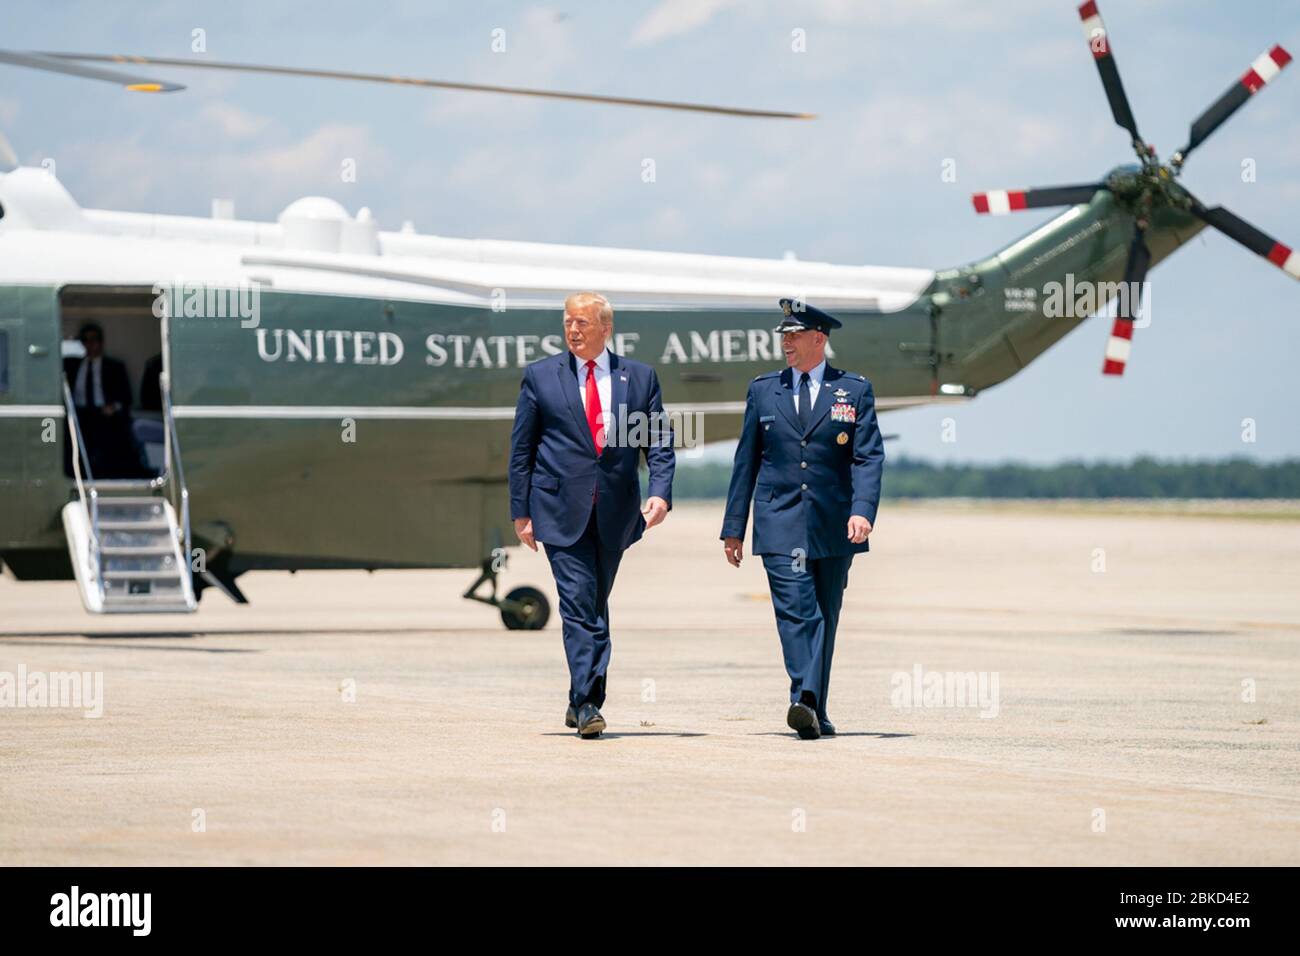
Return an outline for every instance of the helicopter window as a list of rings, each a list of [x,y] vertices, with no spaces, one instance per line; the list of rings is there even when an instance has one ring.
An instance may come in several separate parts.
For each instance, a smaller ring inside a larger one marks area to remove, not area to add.
[[[8,392],[8,333],[4,331],[0,331],[0,393]]]

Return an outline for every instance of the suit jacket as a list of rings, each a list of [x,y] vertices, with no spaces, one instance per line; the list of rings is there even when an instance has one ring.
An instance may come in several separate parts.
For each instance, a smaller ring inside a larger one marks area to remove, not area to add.
[[[103,393],[105,404],[119,404],[125,409],[130,408],[132,401],[132,392],[125,364],[119,360],[104,355],[101,360],[100,371],[102,378],[101,386]],[[76,382],[80,367],[85,358],[69,358],[64,360],[64,369],[69,385],[75,394]],[[93,405],[92,385],[87,375],[87,405]]]
[[[140,406],[143,411],[162,411],[163,407],[160,384],[160,377],[162,369],[162,356],[158,354],[147,360],[142,374],[140,388]]]
[[[611,400],[614,417],[602,454],[597,457],[579,393],[576,359],[567,351],[530,364],[525,370],[515,413],[509,467],[511,519],[531,517],[536,540],[559,546],[571,545],[583,534],[591,518],[594,492],[599,536],[604,549],[621,551],[637,541],[643,533],[638,465],[643,455],[649,468],[649,495],[663,498],[671,506],[671,489],[675,466],[671,432],[653,436],[648,429],[622,428],[629,413],[664,417],[660,386],[652,367],[610,352]]]
[[[721,538],[744,538],[752,498],[754,515],[753,553],[793,555],[798,548],[809,559],[856,554],[869,550],[868,541],[855,545],[846,538],[849,515],[865,516],[874,526],[880,495],[884,457],[883,438],[878,427],[871,384],[862,376],[827,366],[807,430],[800,426],[793,399],[793,374],[791,368],[758,376],[749,387],[742,430],[735,455]]]

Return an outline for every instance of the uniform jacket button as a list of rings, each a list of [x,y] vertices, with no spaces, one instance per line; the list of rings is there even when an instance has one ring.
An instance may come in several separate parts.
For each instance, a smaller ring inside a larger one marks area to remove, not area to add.
[[[801,461],[801,466],[802,470],[807,468],[807,462],[805,461]]]
[[[808,488],[807,484],[801,484],[801,489],[802,491],[806,491],[809,489]]]

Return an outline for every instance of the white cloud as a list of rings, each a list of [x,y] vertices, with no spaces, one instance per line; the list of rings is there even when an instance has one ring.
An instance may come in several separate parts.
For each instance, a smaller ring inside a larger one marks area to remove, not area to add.
[[[533,7],[525,11],[519,23],[503,23],[505,52],[492,52],[490,33],[484,33],[481,52],[473,58],[471,68],[454,77],[436,77],[483,84],[547,89],[566,68],[581,62],[584,52],[573,44],[573,27],[551,8]],[[545,101],[490,93],[426,90],[421,92],[432,98],[429,104],[421,107],[421,118],[432,124],[470,119],[482,120],[486,116],[500,117],[514,123],[525,117],[534,118]],[[575,92],[584,91],[579,83],[568,85]]]
[[[630,42],[635,46],[651,44],[667,38],[690,33],[712,21],[719,12],[738,5],[739,0],[663,0],[637,25]]]
[[[675,244],[680,244],[691,232],[691,219],[677,206],[663,206],[654,211],[646,225],[646,237],[658,245],[670,247]]]
[[[244,139],[265,131],[272,122],[267,117],[255,115],[227,103],[213,102],[203,106],[200,114],[203,121],[212,124],[222,137],[228,139]]]
[[[205,143],[194,152],[167,148],[135,138],[113,141],[98,140],[66,146],[57,157],[60,178],[83,206],[181,214],[206,214],[211,196],[233,198],[239,218],[274,219],[280,210],[302,195],[324,194],[340,200],[351,211],[366,203],[394,169],[390,158],[365,127],[326,123],[299,140],[250,147],[246,144],[225,144],[211,135],[185,128],[176,131],[175,143]],[[139,175],[140,170],[154,168],[163,157],[170,173],[165,179]],[[345,183],[341,176],[344,160],[353,160],[357,174],[357,183]],[[189,125],[202,127],[201,115]]]

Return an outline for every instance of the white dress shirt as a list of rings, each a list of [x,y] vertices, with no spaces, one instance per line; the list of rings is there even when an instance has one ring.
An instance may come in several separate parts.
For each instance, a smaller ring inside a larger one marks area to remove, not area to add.
[[[812,405],[814,409],[821,386],[827,362],[824,360],[808,372],[809,380],[809,392]],[[793,377],[792,384],[796,414],[799,412],[800,394],[800,382],[803,373],[796,369],[792,368]]]
[[[105,405],[103,390],[102,356],[92,359],[84,359],[79,365],[74,388],[74,404],[79,407],[100,407]],[[94,378],[95,384],[91,401],[87,401],[87,377],[93,362],[95,374]]]
[[[596,357],[594,373],[602,412],[605,417],[603,421],[607,428],[611,420],[612,410],[611,406],[612,396],[610,353],[606,348]],[[577,366],[577,374],[580,406],[586,411],[586,386],[587,372],[586,361],[574,355]]]

